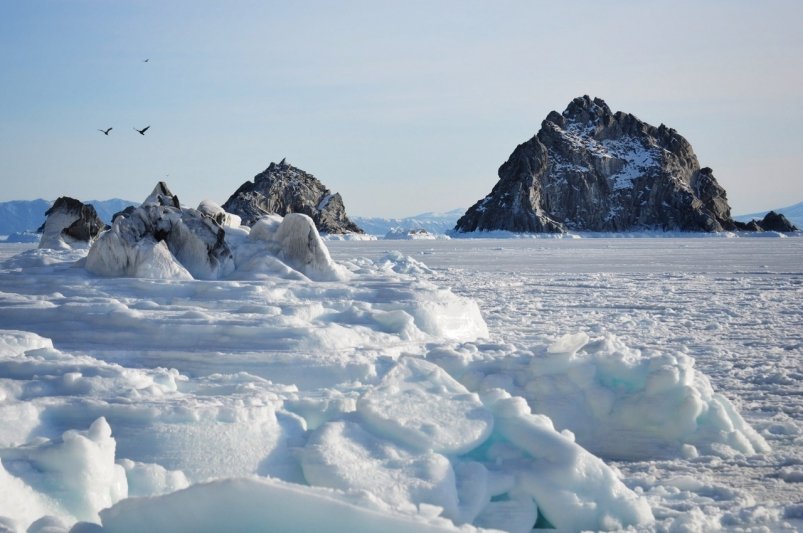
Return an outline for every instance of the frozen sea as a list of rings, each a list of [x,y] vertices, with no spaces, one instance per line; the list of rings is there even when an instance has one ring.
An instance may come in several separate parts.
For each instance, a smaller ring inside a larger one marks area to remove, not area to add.
[[[772,453],[757,457],[702,456],[687,460],[612,461],[623,473],[629,486],[644,487],[657,518],[696,509],[709,517],[720,517],[721,526],[736,529],[776,522],[771,509],[784,509],[799,530],[803,523],[803,238],[656,238],[510,239],[384,242],[329,242],[334,259],[358,255],[378,257],[391,248],[418,259],[434,270],[437,282],[478,301],[493,339],[513,344],[518,351],[546,343],[558,336],[580,332],[614,334],[631,347],[647,350],[681,350],[695,359],[696,367],[709,377],[715,389],[729,398],[772,447]]]
[[[803,238],[676,238],[466,239],[415,241],[326,241],[331,257],[350,273],[338,281],[315,282],[286,274],[217,281],[98,278],[75,266],[82,252],[44,252],[25,245],[0,245],[0,330],[4,330],[0,372],[0,531],[91,531],[91,522],[109,531],[181,530],[275,524],[268,501],[296,515],[295,529],[310,531],[437,531],[483,528],[526,532],[532,527],[653,531],[797,531],[803,521]]]

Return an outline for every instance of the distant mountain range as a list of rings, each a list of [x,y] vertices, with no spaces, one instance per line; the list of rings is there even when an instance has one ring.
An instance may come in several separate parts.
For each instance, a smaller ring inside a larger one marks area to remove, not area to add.
[[[0,202],[0,235],[8,235],[19,233],[36,231],[45,221],[45,213],[54,202],[41,199],[35,200],[21,200]],[[100,218],[106,223],[110,223],[112,216],[130,205],[137,205],[141,203],[114,198],[109,200],[91,200],[84,202],[94,206]]]
[[[460,208],[442,213],[428,212],[409,217],[401,218],[360,217],[354,216],[350,218],[368,234],[383,237],[393,229],[414,230],[422,229],[433,234],[444,234],[453,229],[458,219],[465,213],[465,209]]]
[[[800,229],[803,229],[803,202],[802,202],[783,208],[777,209],[773,209],[776,213],[783,214],[789,221]],[[761,219],[770,211],[764,211],[743,215],[733,216],[733,219],[742,222],[748,222],[754,219]]]

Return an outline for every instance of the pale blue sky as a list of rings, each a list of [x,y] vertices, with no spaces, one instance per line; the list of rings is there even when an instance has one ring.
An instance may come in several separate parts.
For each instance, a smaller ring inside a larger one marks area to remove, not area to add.
[[[139,201],[163,178],[184,203],[193,205],[206,198],[222,203],[242,183],[284,157],[342,195],[349,215],[398,216],[469,206],[489,192],[497,180],[497,170],[515,147],[536,133],[549,110],[562,111],[573,97],[587,94],[605,99],[613,110],[627,111],[650,123],[673,126],[692,143],[701,165],[712,167],[736,214],[789,205],[803,200],[803,29],[803,1],[782,1],[452,1],[210,2],[206,1],[0,0],[0,201],[71,196],[83,199],[124,198]],[[132,129],[152,126],[144,137]],[[96,129],[114,127],[108,138]]]

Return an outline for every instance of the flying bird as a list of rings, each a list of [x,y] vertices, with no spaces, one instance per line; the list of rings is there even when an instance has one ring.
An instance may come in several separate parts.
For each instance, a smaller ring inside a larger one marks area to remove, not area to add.
[[[145,135],[145,133],[149,128],[150,127],[149,125],[147,126],[141,130],[134,128],[134,130],[138,132],[141,135]]]
[[[147,58],[142,61],[147,63],[148,61],[149,63],[149,58]]]
[[[110,131],[114,128],[110,127],[106,130],[100,129],[97,130],[103,133],[108,136]]]

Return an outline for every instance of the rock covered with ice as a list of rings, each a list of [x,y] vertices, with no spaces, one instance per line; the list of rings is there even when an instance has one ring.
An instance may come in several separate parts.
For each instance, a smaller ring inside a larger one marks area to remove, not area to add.
[[[182,208],[177,197],[170,192],[165,183],[160,182],[139,208],[116,216],[110,230],[102,234],[89,251],[85,265],[86,269],[93,273],[106,276],[145,277],[176,279],[212,279],[224,277],[235,270],[231,251],[225,239],[225,231],[214,219],[197,210]]]
[[[47,219],[39,230],[42,234],[38,248],[55,249],[88,248],[94,241],[100,232],[107,227],[99,217],[94,207],[90,204],[85,204],[75,199],[65,196],[57,199],[51,207],[45,212]]]
[[[621,112],[613,113],[602,99],[583,96],[574,99],[563,113],[550,112],[533,138],[518,146],[499,170],[499,180],[490,194],[468,209],[455,228],[458,232],[503,230],[516,232],[613,231],[642,230],[721,231],[734,229],[725,191],[717,182],[710,168],[701,168],[689,142],[673,129],[663,125],[655,127],[643,122],[633,115]]]
[[[92,273],[109,277],[130,277],[183,280],[196,279],[223,279],[231,277],[251,277],[260,272],[285,275],[300,273],[315,280],[335,280],[345,275],[345,271],[332,261],[311,219],[305,215],[292,213],[284,218],[272,216],[256,222],[253,228],[241,227],[240,218],[208,200],[201,202],[198,209],[184,208],[164,182],[160,182],[140,207],[121,212],[115,217],[111,229],[103,233],[90,249],[84,267]]]
[[[239,216],[244,224],[251,226],[262,217],[269,214],[284,216],[290,213],[301,213],[311,217],[319,232],[328,234],[363,233],[361,229],[347,217],[341,194],[332,193],[314,176],[288,163],[283,159],[279,164],[271,163],[267,169],[242,185],[222,206],[226,211]]]

